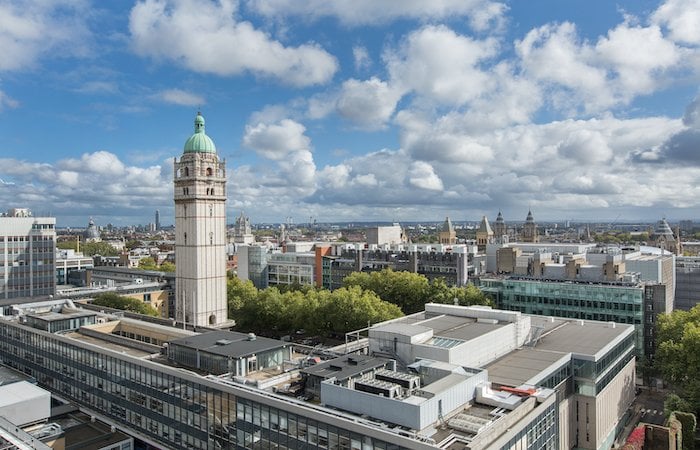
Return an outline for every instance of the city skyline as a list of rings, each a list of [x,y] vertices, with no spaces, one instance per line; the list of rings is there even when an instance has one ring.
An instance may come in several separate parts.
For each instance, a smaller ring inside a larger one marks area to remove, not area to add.
[[[536,221],[656,221],[700,218],[700,96],[700,5],[690,0],[595,2],[545,0],[527,3],[486,0],[402,3],[399,9],[394,2],[308,2],[302,5],[284,0],[210,1],[142,1],[113,4],[84,0],[77,2],[0,2],[0,132],[5,137],[0,162],[0,191],[7,207],[30,207],[36,215],[56,215],[58,226],[84,226],[89,216],[103,225],[149,223],[158,208],[163,225],[174,223],[172,198],[173,158],[180,155],[198,109],[207,118],[207,129],[228,169],[228,223],[242,210],[254,223],[294,221],[422,221],[494,219],[500,209],[508,223],[521,223],[531,208]]]

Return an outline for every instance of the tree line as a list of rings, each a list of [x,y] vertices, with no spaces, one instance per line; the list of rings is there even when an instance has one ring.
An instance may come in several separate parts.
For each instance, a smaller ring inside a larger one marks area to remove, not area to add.
[[[274,337],[291,334],[301,330],[310,335],[325,336],[338,335],[373,324],[423,310],[426,302],[468,305],[491,305],[492,301],[474,286],[460,288],[447,286],[443,278],[439,278],[431,282],[423,275],[406,272],[396,272],[390,269],[385,269],[380,272],[366,273],[353,273],[345,279],[343,287],[332,291],[308,286],[299,286],[284,291],[274,287],[259,290],[249,281],[243,281],[234,276],[229,276],[227,289],[229,317],[236,320],[238,330]]]

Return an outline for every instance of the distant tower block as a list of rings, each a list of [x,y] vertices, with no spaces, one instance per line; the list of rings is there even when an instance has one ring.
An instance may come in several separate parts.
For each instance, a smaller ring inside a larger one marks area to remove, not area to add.
[[[199,326],[228,326],[226,291],[226,184],[225,161],[219,159],[213,141],[206,135],[204,118],[198,112],[194,125],[194,134],[185,142],[183,155],[174,161],[174,188],[176,243],[176,319]]]
[[[539,238],[538,234],[537,225],[534,220],[531,210],[529,210],[522,232],[522,241],[529,243],[535,243],[539,242]]]
[[[456,232],[448,216],[444,222],[439,231],[439,235],[438,236],[440,244],[446,244],[450,245],[456,243]]]
[[[156,210],[155,213],[155,230],[158,231],[161,229],[160,218],[160,214],[159,210]]]

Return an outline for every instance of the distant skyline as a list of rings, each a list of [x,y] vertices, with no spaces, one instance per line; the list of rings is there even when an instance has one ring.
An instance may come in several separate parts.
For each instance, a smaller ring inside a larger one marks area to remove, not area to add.
[[[484,214],[492,221],[500,209],[508,223],[523,222],[530,207],[536,220],[595,222],[700,219],[700,3],[695,0],[536,0],[526,1],[468,0],[419,1],[161,0],[114,2],[84,0],[0,0],[0,210],[27,206],[37,215],[52,214],[60,226],[84,227],[91,216],[101,226],[151,223],[158,208],[163,225],[173,224],[172,158],[180,156],[198,110],[205,116],[207,132],[228,164],[228,223],[243,211],[254,223],[279,222],[293,216],[295,223],[369,221],[478,221]]]

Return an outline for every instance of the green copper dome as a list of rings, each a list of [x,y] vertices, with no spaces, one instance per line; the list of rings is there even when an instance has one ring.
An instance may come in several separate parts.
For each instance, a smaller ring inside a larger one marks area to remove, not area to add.
[[[202,115],[198,111],[194,124],[194,133],[186,142],[184,146],[184,153],[202,152],[207,153],[216,153],[216,148],[214,142],[205,133],[205,121]]]

